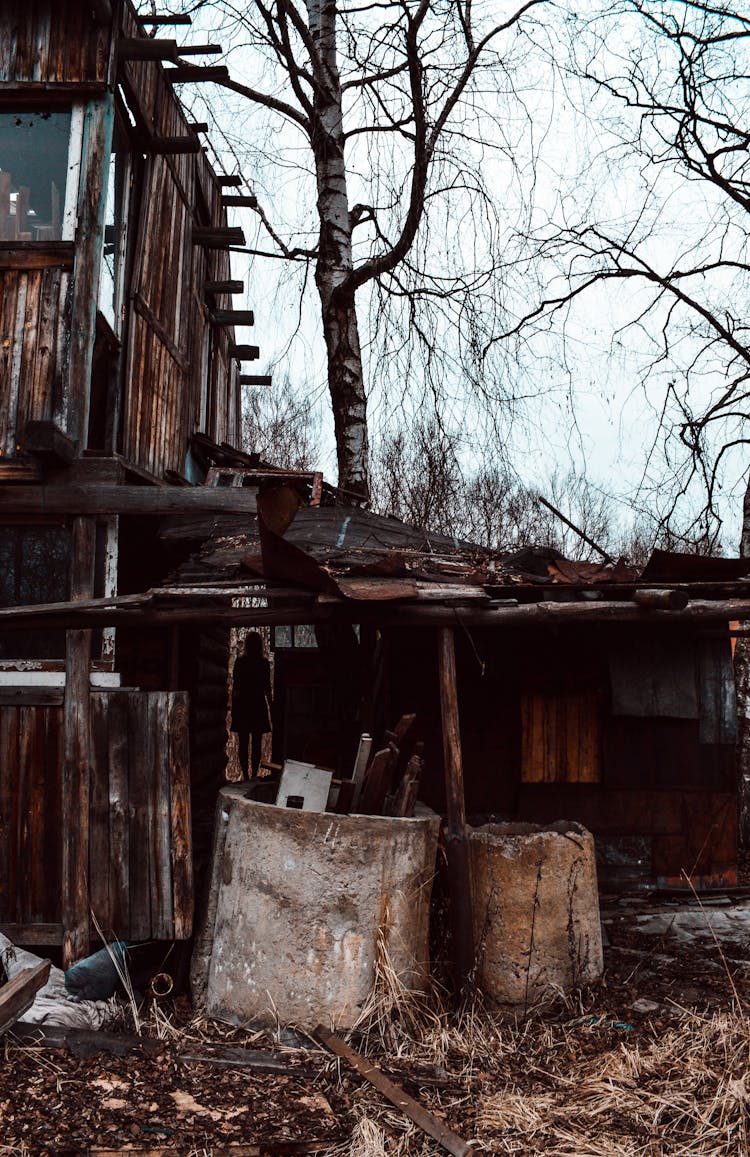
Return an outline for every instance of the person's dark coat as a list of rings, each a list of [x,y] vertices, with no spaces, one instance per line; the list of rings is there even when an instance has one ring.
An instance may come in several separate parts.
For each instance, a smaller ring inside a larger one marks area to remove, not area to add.
[[[270,674],[270,665],[268,659],[244,654],[237,659],[234,667],[231,718],[231,731],[243,733],[268,733],[271,729],[268,705],[271,697]]]

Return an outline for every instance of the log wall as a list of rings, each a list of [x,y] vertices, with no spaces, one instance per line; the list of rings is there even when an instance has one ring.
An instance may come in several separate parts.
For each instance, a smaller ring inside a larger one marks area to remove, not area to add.
[[[118,937],[132,940],[188,938],[192,930],[192,865],[188,739],[188,696],[179,692],[112,691],[92,693],[92,767],[89,812],[89,886],[91,907],[102,928]],[[58,942],[61,938],[62,833],[60,819],[62,801],[63,705],[5,705],[0,706],[0,928],[19,943]]]

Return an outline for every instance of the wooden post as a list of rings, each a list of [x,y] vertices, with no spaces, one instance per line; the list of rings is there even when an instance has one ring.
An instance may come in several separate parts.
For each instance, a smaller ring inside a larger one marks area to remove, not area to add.
[[[89,895],[88,872],[89,836],[89,799],[92,755],[89,675],[91,630],[67,630],[66,635],[66,674],[63,706],[62,843],[62,883],[63,967],[67,968],[89,952]],[[73,521],[71,575],[71,600],[76,601],[92,597],[94,585],[94,568],[96,537],[95,520],[77,516]]]
[[[474,964],[473,921],[469,851],[466,828],[462,758],[460,738],[454,639],[453,628],[447,627],[439,629],[438,639],[439,675],[447,817],[445,828],[449,882],[449,908],[453,945],[453,962],[456,983],[460,989],[465,986]]]

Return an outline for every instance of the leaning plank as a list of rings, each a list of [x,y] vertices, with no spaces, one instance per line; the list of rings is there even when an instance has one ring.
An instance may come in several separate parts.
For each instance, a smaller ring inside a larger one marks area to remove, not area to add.
[[[327,1048],[347,1061],[388,1100],[426,1133],[434,1139],[448,1152],[457,1157],[466,1157],[475,1151],[472,1145],[465,1141],[385,1076],[381,1069],[351,1049],[344,1040],[329,1031],[322,1026],[317,1026],[314,1034]]]
[[[0,989],[0,1033],[4,1032],[14,1024],[32,1004],[37,992],[47,983],[51,966],[49,960],[42,960],[38,965],[23,970]]]

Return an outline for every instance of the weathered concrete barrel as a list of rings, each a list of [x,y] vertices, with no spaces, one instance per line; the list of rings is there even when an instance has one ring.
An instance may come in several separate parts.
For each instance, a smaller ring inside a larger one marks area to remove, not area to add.
[[[520,823],[493,823],[470,830],[470,843],[475,941],[477,948],[479,987],[497,1002],[527,1003],[558,989],[567,989],[596,980],[604,968],[593,836],[579,824],[561,821],[546,826]]]
[[[325,1022],[345,1030],[354,1024],[372,987],[381,938],[393,968],[407,987],[421,987],[429,971],[428,929],[430,899],[440,819],[431,812],[411,819],[321,813],[282,808],[245,800],[242,788],[228,787],[220,792],[207,911],[193,954],[191,977],[194,1001],[210,1015],[238,1022],[293,1024],[308,1029]]]

